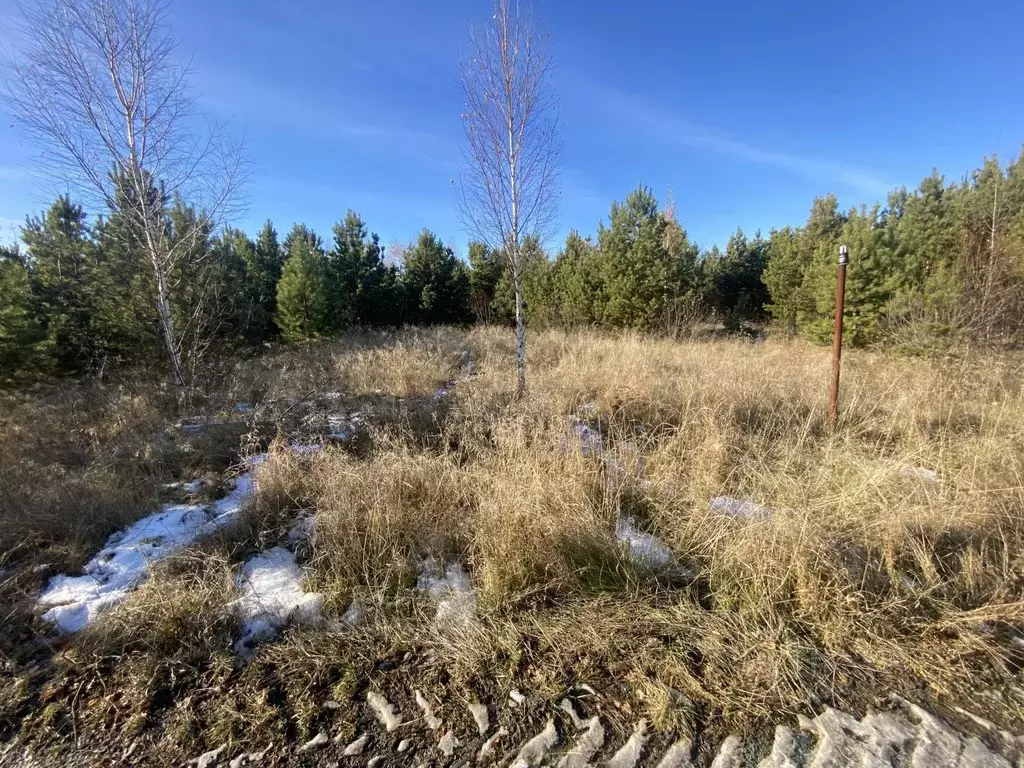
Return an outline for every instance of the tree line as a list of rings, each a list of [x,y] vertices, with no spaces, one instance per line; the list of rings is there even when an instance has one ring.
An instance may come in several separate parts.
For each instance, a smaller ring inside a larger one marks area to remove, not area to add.
[[[615,204],[593,238],[572,231],[555,255],[549,254],[535,236],[524,239],[520,252],[525,317],[530,326],[594,327],[670,333],[711,318],[736,331],[773,321],[772,329],[823,343],[830,340],[838,243],[850,247],[846,313],[847,342],[857,345],[896,343],[926,347],[964,341],[1016,344],[1021,340],[1024,306],[1024,154],[1005,167],[993,158],[955,184],[932,172],[916,189],[890,192],[886,204],[841,211],[833,194],[814,199],[806,224],[748,236],[739,228],[724,247],[701,250],[688,236],[671,205],[660,205],[650,189],[640,186]],[[251,349],[275,340],[294,343],[329,337],[352,328],[410,324],[513,323],[515,316],[515,290],[507,254],[472,241],[464,260],[426,228],[410,245],[386,251],[358,214],[351,210],[333,227],[329,243],[303,224],[295,224],[282,239],[270,220],[253,237],[232,227],[214,233],[199,211],[154,190],[166,239],[182,253],[169,277],[168,293],[186,367],[192,372],[211,351]],[[6,375],[95,371],[114,365],[156,362],[162,357],[161,328],[146,251],[120,213],[90,221],[84,208],[62,195],[43,213],[25,220],[20,245],[0,250],[0,362]]]

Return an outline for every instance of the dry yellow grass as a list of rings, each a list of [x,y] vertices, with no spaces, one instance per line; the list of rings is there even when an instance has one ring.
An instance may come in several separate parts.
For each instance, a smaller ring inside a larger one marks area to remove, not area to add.
[[[1009,662],[1008,636],[1021,617],[1023,413],[1016,358],[924,361],[860,352],[847,356],[840,423],[834,431],[824,422],[829,353],[797,342],[680,343],[628,335],[616,337],[550,332],[532,336],[528,398],[511,402],[511,339],[503,332],[478,328],[463,341],[477,365],[477,376],[460,384],[433,450],[411,447],[393,430],[367,461],[329,453],[292,480],[306,489],[303,504],[317,510],[318,536],[312,561],[325,588],[348,596],[363,588],[385,603],[413,586],[416,565],[427,553],[459,560],[470,568],[490,628],[440,648],[454,662],[484,665],[502,643],[567,632],[549,651],[550,671],[560,682],[584,673],[560,657],[586,648],[642,649],[646,637],[673,633],[680,644],[664,656],[647,651],[635,657],[635,670],[653,665],[683,690],[726,710],[765,715],[852,690],[874,674],[923,681],[939,692],[964,691],[975,669]],[[627,513],[665,541],[696,578],[686,585],[668,583],[630,563],[613,537],[619,513]],[[582,456],[568,437],[571,418],[580,413],[603,432],[608,451],[627,471],[614,483],[602,458]],[[709,509],[710,498],[725,495],[749,499],[774,511],[763,519],[737,519]],[[699,651],[704,669],[680,676],[682,648]],[[941,480],[933,483],[915,474],[916,468],[933,469]],[[380,374],[404,392],[404,373]]]
[[[1020,385],[1022,357],[983,354],[936,361],[856,351],[846,355],[839,426],[826,425],[829,351],[796,342],[680,342],[630,335],[546,332],[530,335],[527,398],[513,401],[513,337],[503,330],[481,328],[373,334],[302,350],[284,350],[239,366],[224,391],[276,407],[253,444],[312,419],[310,393],[340,392],[334,406],[365,415],[366,435],[358,450],[331,448],[310,459],[276,447],[258,473],[258,491],[240,528],[204,545],[215,564],[187,577],[171,568],[77,642],[75,659],[117,655],[175,660],[228,687],[167,731],[186,744],[206,727],[235,738],[260,738],[267,727],[294,737],[317,722],[316,696],[343,695],[382,658],[416,650],[411,676],[443,674],[450,686],[520,686],[554,697],[575,682],[601,682],[619,690],[663,727],[676,727],[697,708],[738,724],[833,702],[855,708],[890,690],[925,692],[936,701],[966,703],[1005,723],[1024,715],[1021,701],[1002,693],[1017,677],[1020,652],[1012,642],[1024,625],[1024,400]],[[339,618],[354,597],[364,604],[366,619],[359,627],[298,629],[263,650],[241,676],[229,684],[201,656],[222,660],[226,642],[221,595],[229,563],[281,539],[297,513],[314,513],[316,534],[305,553],[313,588],[325,593],[328,618]],[[419,567],[426,556],[464,564],[478,593],[478,623],[448,632],[434,630],[429,602],[415,588]],[[651,570],[633,561],[614,536],[621,515],[668,544],[680,568]],[[747,499],[772,511],[758,517],[729,516],[708,506],[719,495]],[[586,454],[570,431],[579,419],[603,435],[602,455]],[[459,378],[466,349],[476,370],[441,401],[432,396],[439,385]],[[248,706],[252,723],[225,715]]]

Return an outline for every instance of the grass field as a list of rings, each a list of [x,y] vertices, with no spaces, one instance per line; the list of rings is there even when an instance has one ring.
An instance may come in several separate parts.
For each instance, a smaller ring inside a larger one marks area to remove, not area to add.
[[[530,335],[527,398],[512,400],[514,335],[480,327],[367,334],[304,349],[275,351],[237,365],[228,379],[184,405],[156,387],[70,382],[5,396],[0,407],[0,651],[5,663],[0,693],[0,736],[61,745],[88,731],[119,738],[142,733],[154,755],[171,765],[210,745],[307,739],[329,716],[345,723],[345,710],[323,711],[325,698],[345,703],[372,681],[385,688],[399,677],[468,697],[504,696],[513,687],[553,700],[575,683],[603,686],[665,731],[689,727],[755,729],[774,718],[834,703],[855,711],[894,691],[941,708],[965,707],[1007,727],[1024,719],[1019,667],[1024,658],[1024,357],[968,354],[934,361],[852,351],[845,357],[840,421],[834,429],[825,422],[829,351],[790,341],[676,341],[553,331]],[[170,502],[210,502],[227,492],[244,456],[268,453],[253,469],[255,492],[234,520],[154,564],[149,579],[80,633],[60,637],[41,619],[36,597],[54,575],[79,573],[112,533]],[[235,651],[241,627],[234,577],[241,563],[284,542],[305,570],[304,590],[323,596],[320,615],[258,645],[246,664]],[[457,576],[442,593],[424,588],[447,571]],[[289,536],[299,517],[307,519],[306,537]],[[181,482],[205,479],[187,492]]]

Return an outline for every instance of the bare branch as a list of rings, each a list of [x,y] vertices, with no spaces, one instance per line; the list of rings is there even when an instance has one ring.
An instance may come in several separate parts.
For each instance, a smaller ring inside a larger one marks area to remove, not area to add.
[[[156,307],[175,383],[183,383],[182,340],[178,338],[170,307],[170,292],[177,288],[171,280],[181,260],[195,253],[195,241],[219,226],[235,200],[244,176],[242,145],[229,142],[215,122],[198,113],[187,86],[189,68],[178,63],[165,0],[39,0],[34,5],[22,5],[21,48],[5,62],[7,72],[2,95],[20,126],[43,150],[42,167],[86,200],[120,214],[139,243],[154,277]],[[177,233],[173,241],[167,236],[166,201],[179,198],[199,212],[189,233]]]
[[[460,82],[464,96],[464,159],[466,167],[460,177],[459,206],[464,225],[473,235],[506,254],[515,284],[517,343],[517,393],[525,391],[525,325],[523,308],[520,251],[524,237],[533,236],[543,240],[554,222],[558,200],[557,176],[560,153],[555,98],[551,82],[552,63],[548,36],[536,30],[527,0],[495,0],[490,25],[471,29],[469,55],[461,64]]]

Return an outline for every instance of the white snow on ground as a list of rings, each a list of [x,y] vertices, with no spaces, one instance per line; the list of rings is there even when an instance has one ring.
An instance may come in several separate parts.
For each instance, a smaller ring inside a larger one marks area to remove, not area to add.
[[[203,478],[197,478],[193,480],[186,482],[181,481],[177,482],[166,483],[160,486],[162,490],[182,490],[191,495],[197,494],[202,488],[205,482]]]
[[[634,519],[627,517],[620,517],[617,524],[615,536],[618,541],[626,545],[628,554],[631,560],[649,567],[664,567],[672,564],[674,560],[672,553],[662,541],[653,535],[641,531],[636,527]]]
[[[244,657],[251,656],[255,643],[274,638],[288,623],[312,623],[319,619],[324,597],[320,593],[306,593],[303,588],[304,577],[291,552],[279,546],[252,557],[244,564],[236,576],[235,583],[242,596],[230,606],[243,620],[243,632],[235,646],[236,651]]]
[[[720,513],[735,518],[758,519],[769,518],[775,511],[760,505],[749,499],[740,499],[723,496],[712,498],[709,503],[709,511]]]
[[[448,382],[437,388],[433,396],[435,400],[440,400],[446,397],[455,389],[455,382]]]
[[[434,624],[444,627],[450,627],[472,623],[476,617],[477,602],[470,578],[458,562],[449,563],[446,567],[434,557],[428,557],[421,566],[421,574],[417,582],[417,589],[428,594],[437,604]]]
[[[365,611],[363,605],[358,599],[353,599],[345,613],[342,620],[346,625],[353,626],[359,624],[363,617]]]
[[[355,414],[350,417],[346,417],[338,415],[329,415],[327,418],[327,425],[329,430],[327,437],[331,439],[345,442],[354,439],[357,433],[360,420],[359,415]]]
[[[902,475],[919,479],[927,483],[938,483],[940,480],[938,473],[932,469],[921,467],[908,467],[902,468]]]
[[[295,521],[287,534],[288,541],[296,543],[304,543],[312,541],[315,535],[315,525],[316,521],[315,514],[312,510],[304,510],[299,513]]]
[[[616,445],[615,449],[628,458],[624,460],[612,455],[603,456],[605,486],[609,491],[614,492],[633,483],[639,483],[643,482],[644,460],[635,448],[635,444],[627,443]]]
[[[175,504],[166,505],[159,511],[110,536],[105,545],[84,567],[84,576],[59,575],[52,578],[38,598],[37,605],[46,610],[42,618],[64,633],[77,632],[92,623],[100,613],[122,603],[135,588],[148,578],[152,564],[166,556],[184,548],[202,536],[210,534],[235,519],[243,505],[256,489],[252,471],[267,459],[267,454],[259,454],[248,458],[246,462],[251,471],[240,475],[235,479],[233,488],[227,495],[207,506]],[[306,454],[319,450],[318,446],[304,445],[290,447],[294,452]]]
[[[582,421],[576,420],[570,426],[570,434],[574,442],[578,444],[580,452],[583,456],[600,456],[603,450],[603,441],[600,432]],[[567,441],[564,447],[568,447]]]
[[[92,623],[100,613],[123,602],[134,589],[147,578],[154,562],[186,546],[199,537],[212,532],[234,518],[245,499],[252,491],[252,478],[247,474],[237,478],[235,490],[208,508],[195,505],[168,504],[160,512],[141,519],[123,531],[113,534],[103,548],[85,566],[85,576],[58,575],[52,578],[48,586],[39,596],[38,605],[48,609],[43,615],[44,620],[53,624],[64,633],[77,632]]]

